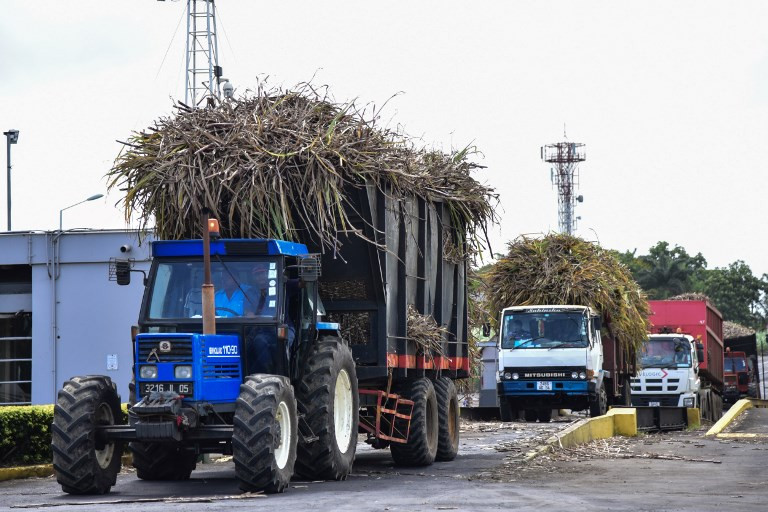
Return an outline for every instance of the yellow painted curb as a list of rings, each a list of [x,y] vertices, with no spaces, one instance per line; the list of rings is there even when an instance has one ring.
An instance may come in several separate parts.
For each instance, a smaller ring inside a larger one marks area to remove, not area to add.
[[[732,421],[746,410],[753,407],[752,402],[748,399],[740,399],[709,429],[705,435],[708,436],[720,434]]]
[[[687,412],[688,428],[699,428],[701,425],[701,416],[699,408],[687,408]]]
[[[34,477],[46,477],[54,474],[53,464],[42,464],[40,465],[25,466],[5,468],[0,468],[0,481],[29,478]],[[121,456],[121,464],[124,466],[132,466],[132,456],[129,454]]]
[[[717,435],[718,438],[723,438],[746,439],[763,439],[768,438],[768,433],[722,433]]]
[[[566,448],[587,443],[596,439],[604,439],[618,435],[633,437],[637,435],[637,427],[636,410],[632,408],[623,408],[619,409],[612,409],[605,415],[578,421],[561,432],[549,438],[544,444],[525,454],[524,460],[529,461],[542,454],[552,450],[556,447]]]

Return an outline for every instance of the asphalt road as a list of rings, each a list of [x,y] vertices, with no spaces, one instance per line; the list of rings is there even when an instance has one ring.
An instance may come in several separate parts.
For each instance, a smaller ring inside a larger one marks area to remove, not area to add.
[[[572,450],[561,450],[523,464],[523,453],[568,423],[544,424],[508,423],[463,423],[461,451],[456,460],[424,468],[406,469],[393,467],[388,451],[375,451],[360,443],[353,473],[345,482],[295,482],[286,494],[266,496],[240,495],[230,460],[198,466],[189,482],[169,483],[139,481],[131,471],[120,475],[112,493],[103,496],[75,497],[62,494],[53,478],[0,482],[0,510],[100,511],[104,510],[181,511],[255,510],[290,511],[310,509],[314,511],[517,510],[588,510],[676,511],[767,510],[768,498],[768,443],[759,440],[745,441],[704,439],[705,427],[698,431],[650,435],[601,441]]]

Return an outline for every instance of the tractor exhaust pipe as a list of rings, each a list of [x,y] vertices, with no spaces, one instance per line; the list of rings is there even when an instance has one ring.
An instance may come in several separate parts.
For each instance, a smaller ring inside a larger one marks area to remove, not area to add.
[[[212,282],[210,256],[210,246],[211,230],[213,227],[216,235],[218,235],[218,220],[209,218],[209,209],[203,210],[203,246],[204,280],[202,287],[202,298],[203,334],[216,334],[215,315],[215,297],[214,286]]]

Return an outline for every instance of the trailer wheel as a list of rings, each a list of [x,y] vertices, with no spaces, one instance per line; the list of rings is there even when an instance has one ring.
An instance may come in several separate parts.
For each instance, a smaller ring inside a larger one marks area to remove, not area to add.
[[[552,417],[552,409],[547,408],[545,409],[540,409],[536,411],[536,415],[538,420],[543,423],[548,423],[551,421]]]
[[[438,424],[438,415],[436,394],[432,381],[426,378],[422,378],[406,382],[401,389],[401,394],[407,399],[413,400],[414,404],[407,441],[407,443],[392,443],[389,448],[396,464],[403,466],[425,466],[433,463],[437,454],[439,429]]]
[[[355,364],[350,348],[334,335],[321,338],[309,357],[297,394],[299,412],[311,431],[318,439],[307,443],[300,435],[297,451],[296,473],[308,479],[344,480],[352,470],[356,452],[359,408],[359,398]]]
[[[524,416],[525,420],[528,422],[534,422],[538,419],[538,415],[536,410],[534,409],[525,409]]]
[[[293,473],[296,456],[297,432],[298,428],[297,421],[296,404],[292,387],[287,378],[278,376],[257,374],[248,377],[240,387],[240,392],[235,408],[232,443],[236,477],[239,481],[240,488],[246,491],[263,491],[267,493],[279,493],[285,491],[288,486]]]
[[[128,445],[133,457],[133,466],[137,471],[138,478],[150,481],[179,481],[188,480],[196,466],[197,456],[194,450],[174,444],[164,443],[151,443],[133,442]]]
[[[106,443],[97,438],[96,426],[114,425],[120,422],[122,415],[120,407],[120,398],[111,379],[103,376],[86,376],[73,378],[65,382],[63,387],[58,393],[52,428],[52,438],[53,464],[58,482],[67,494],[106,494],[114,484],[120,468],[123,442]]]
[[[446,377],[441,377],[432,382],[435,389],[438,409],[438,447],[436,457],[436,461],[449,461],[454,460],[458,452],[459,447],[460,427],[460,414],[458,397],[455,383],[450,379]]]
[[[597,400],[590,403],[589,407],[590,413],[590,417],[595,417],[604,415],[607,411],[607,394],[605,388],[605,384],[601,383],[598,393]]]

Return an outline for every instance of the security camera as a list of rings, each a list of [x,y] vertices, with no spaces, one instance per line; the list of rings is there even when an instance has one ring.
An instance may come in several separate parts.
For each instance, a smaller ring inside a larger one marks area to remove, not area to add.
[[[131,245],[125,244],[120,246],[120,252],[125,253],[127,253],[131,251],[132,249]]]

